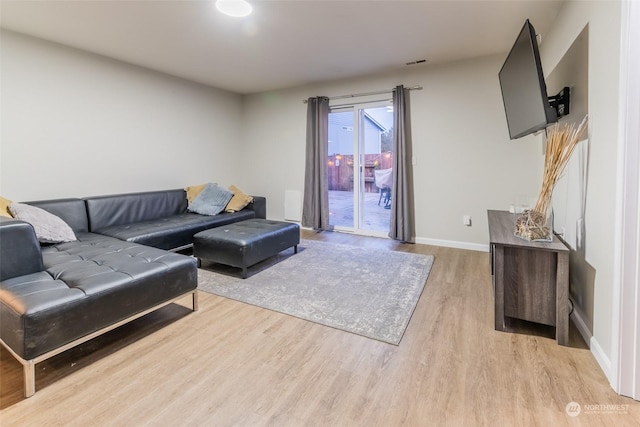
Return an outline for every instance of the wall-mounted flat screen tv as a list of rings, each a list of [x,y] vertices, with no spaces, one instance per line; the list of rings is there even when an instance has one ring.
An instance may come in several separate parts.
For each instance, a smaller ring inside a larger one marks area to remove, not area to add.
[[[540,59],[535,30],[530,21],[526,21],[499,73],[499,78],[507,121],[510,138],[515,139],[539,131],[558,120],[557,110],[550,105]]]

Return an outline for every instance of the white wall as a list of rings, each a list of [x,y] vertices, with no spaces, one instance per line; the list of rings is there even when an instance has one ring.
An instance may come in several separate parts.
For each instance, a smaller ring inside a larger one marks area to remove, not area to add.
[[[210,181],[231,184],[240,175],[234,161],[239,151],[240,132],[242,116],[242,100],[240,96],[92,54],[3,30],[1,34],[1,97],[0,194],[7,198],[19,201],[174,188]]]
[[[542,38],[541,57],[545,70],[552,70],[559,62],[583,29],[588,23],[589,33],[588,66],[589,70],[588,100],[590,120],[588,175],[584,241],[585,259],[592,271],[588,280],[593,280],[593,297],[582,302],[594,307],[576,306],[580,314],[588,316],[592,311],[593,319],[584,319],[585,324],[593,324],[591,350],[611,382],[611,366],[614,312],[613,308],[615,252],[615,213],[618,140],[618,102],[620,34],[620,3],[616,1],[576,1],[566,3],[558,16],[551,32]]]
[[[569,261],[570,281],[570,296],[575,308],[573,317],[586,341],[589,342],[593,329],[593,319],[595,275],[594,269],[586,259],[586,235],[584,226],[586,192],[588,185],[589,145],[588,132],[576,148],[567,165],[565,172],[558,181],[553,191],[554,230],[561,234],[571,249]],[[587,25],[580,33],[559,62],[546,77],[548,93],[553,94],[557,93],[565,86],[571,87],[571,113],[560,120],[559,126],[571,125],[578,126],[588,112],[589,59],[589,26]]]
[[[481,249],[488,244],[487,209],[507,209],[519,193],[536,198],[540,186],[542,149],[540,137],[530,136],[514,141],[509,140],[497,74],[504,60],[504,55],[497,56],[434,66],[423,66],[407,71],[253,95],[245,97],[243,148],[243,157],[249,159],[252,167],[247,178],[258,192],[267,196],[269,216],[275,219],[284,218],[284,192],[288,189],[302,191],[304,177],[306,105],[301,102],[310,96],[331,96],[390,89],[401,83],[406,86],[421,85],[424,90],[411,92],[413,151],[418,163],[414,168],[417,237],[419,242]],[[467,227],[462,224],[464,214],[472,215],[473,227]]]

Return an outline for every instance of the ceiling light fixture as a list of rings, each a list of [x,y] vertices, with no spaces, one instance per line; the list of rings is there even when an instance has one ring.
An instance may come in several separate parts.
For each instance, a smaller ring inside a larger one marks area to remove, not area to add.
[[[252,6],[247,1],[243,0],[217,0],[215,3],[216,7],[220,12],[229,16],[236,17],[244,17],[249,15],[252,11]]]

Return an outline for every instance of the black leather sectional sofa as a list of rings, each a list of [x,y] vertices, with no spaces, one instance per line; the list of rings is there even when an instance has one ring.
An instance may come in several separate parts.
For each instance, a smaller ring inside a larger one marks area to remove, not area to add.
[[[187,202],[185,190],[173,190],[125,194],[75,199],[65,199],[29,202],[63,219],[72,229],[77,237],[76,241],[43,246],[38,242],[33,228],[29,223],[0,216],[0,341],[23,365],[26,398],[35,393],[35,364],[123,324],[190,294],[193,299],[193,311],[197,310],[197,268],[195,259],[175,252],[192,244],[194,234],[207,229],[247,219],[266,217],[266,199],[257,196],[252,203],[239,212],[207,216],[187,212]]]

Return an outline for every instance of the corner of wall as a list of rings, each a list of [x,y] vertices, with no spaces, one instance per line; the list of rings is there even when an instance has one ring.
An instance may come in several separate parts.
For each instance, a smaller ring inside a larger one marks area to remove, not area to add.
[[[612,363],[611,361],[595,337],[591,337],[589,341],[589,345],[591,352],[607,378],[612,388],[615,390],[617,389],[617,380],[612,368]]]

